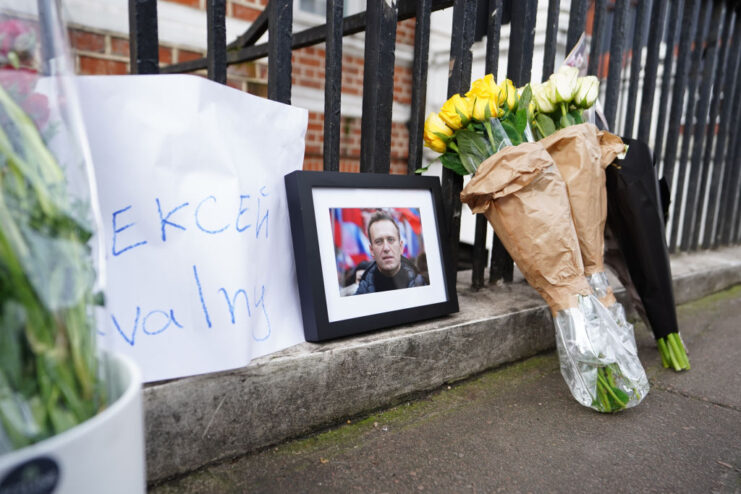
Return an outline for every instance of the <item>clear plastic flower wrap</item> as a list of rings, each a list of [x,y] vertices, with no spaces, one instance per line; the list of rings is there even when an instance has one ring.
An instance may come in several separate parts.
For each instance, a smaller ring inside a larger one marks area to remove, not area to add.
[[[617,301],[610,286],[605,272],[597,272],[587,277],[589,283],[595,295],[611,314],[618,328],[620,339],[626,347],[632,348],[633,353],[637,354],[637,348],[635,340],[634,327],[627,319],[623,305]]]
[[[637,358],[634,347],[624,339],[622,330],[616,326],[612,316],[593,295],[578,297],[577,307],[559,311],[554,318],[557,348],[562,375],[575,399],[581,404],[603,412],[611,412],[638,405],[649,390],[649,384],[644,370]]]
[[[482,163],[477,172],[461,193],[461,201],[469,205],[474,213],[483,213],[531,286],[537,290],[552,310],[562,374],[573,395],[579,403],[602,412],[614,412],[639,403],[648,392],[648,380],[634,351],[624,345],[618,328],[610,314],[595,297],[584,275],[584,266],[572,215],[566,185],[552,158],[540,142],[530,142],[505,148]]]
[[[104,406],[106,392],[98,363],[93,307],[101,302],[102,276],[94,268],[103,266],[93,258],[102,254],[102,249],[91,247],[91,241],[100,223],[91,164],[71,76],[73,72],[66,51],[66,43],[57,2],[36,2],[21,15],[5,8],[5,2],[0,2],[0,453],[22,447],[66,430],[94,415]]]

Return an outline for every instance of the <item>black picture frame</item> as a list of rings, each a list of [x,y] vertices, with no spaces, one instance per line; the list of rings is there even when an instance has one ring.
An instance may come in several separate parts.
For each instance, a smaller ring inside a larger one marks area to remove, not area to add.
[[[295,171],[285,176],[285,183],[305,338],[311,342],[319,342],[446,315],[459,311],[455,282],[455,272],[446,241],[446,226],[443,220],[440,180],[435,177],[329,172]],[[327,260],[334,257],[334,241],[331,232],[331,209],[365,207],[370,203],[381,207],[393,200],[400,207],[407,207],[417,202],[421,205],[426,256],[429,263],[429,286],[337,298],[334,293],[338,286],[331,287],[327,280],[337,279],[337,265]],[[327,207],[333,201],[344,204]],[[325,216],[330,235],[323,223]],[[390,292],[394,300],[390,302]]]

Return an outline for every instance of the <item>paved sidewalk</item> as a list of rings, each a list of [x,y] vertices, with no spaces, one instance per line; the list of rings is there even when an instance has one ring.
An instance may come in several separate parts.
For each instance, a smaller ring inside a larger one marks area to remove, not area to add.
[[[651,381],[652,390],[640,406],[614,415],[602,415],[576,404],[561,378],[555,352],[543,354],[441,389],[409,403],[365,417],[326,432],[203,469],[152,488],[152,493],[331,492],[397,493],[416,492],[594,492],[605,489],[614,492],[741,492],[741,286],[679,307],[680,329],[690,352],[692,371],[679,374],[662,368],[652,336],[642,325],[636,328],[640,356]]]

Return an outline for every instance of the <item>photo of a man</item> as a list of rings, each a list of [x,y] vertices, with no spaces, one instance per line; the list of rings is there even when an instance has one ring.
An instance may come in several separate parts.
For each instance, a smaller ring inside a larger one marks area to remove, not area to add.
[[[417,270],[414,264],[402,255],[403,245],[399,227],[391,216],[386,213],[379,211],[372,216],[368,224],[368,236],[374,261],[361,278],[355,295],[426,285],[425,279]]]
[[[419,208],[330,208],[330,215],[332,222],[340,295],[344,296],[359,295],[429,285],[426,257],[422,233]]]

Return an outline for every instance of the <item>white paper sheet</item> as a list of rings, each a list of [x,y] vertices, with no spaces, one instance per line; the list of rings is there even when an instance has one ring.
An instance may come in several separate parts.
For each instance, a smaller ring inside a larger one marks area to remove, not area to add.
[[[106,245],[107,278],[106,309],[99,325],[100,339],[108,347],[132,356],[141,365],[146,382],[245,366],[250,360],[304,341],[283,176],[302,167],[308,112],[241,92],[200,77],[185,75],[159,75],[155,76],[92,76],[79,78],[81,101],[96,173]]]

